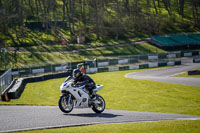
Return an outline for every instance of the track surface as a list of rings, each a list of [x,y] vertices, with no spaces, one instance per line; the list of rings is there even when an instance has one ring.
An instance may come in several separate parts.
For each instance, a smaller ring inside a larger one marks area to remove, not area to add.
[[[125,123],[129,122],[150,121],[168,120],[187,119],[200,119],[200,116],[183,115],[175,114],[160,113],[142,112],[130,111],[110,110],[106,110],[101,114],[96,114],[90,109],[75,109],[69,114],[65,114],[61,112],[57,106],[0,106],[0,119],[1,117],[0,126],[0,132],[23,131],[27,130],[40,129],[52,128],[63,127],[83,125],[113,123]]]
[[[164,82],[180,84],[194,86],[200,86],[200,78],[176,77],[172,77],[173,75],[185,72],[192,70],[194,70],[200,67],[200,63],[192,63],[192,59],[191,58],[187,58],[182,60],[182,65],[177,66],[173,67],[158,69],[142,71],[138,72],[130,73],[126,75],[124,77],[137,79],[150,80]]]

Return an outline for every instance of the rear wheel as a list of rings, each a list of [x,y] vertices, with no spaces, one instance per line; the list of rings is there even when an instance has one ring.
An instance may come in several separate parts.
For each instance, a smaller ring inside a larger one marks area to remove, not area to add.
[[[61,111],[65,113],[69,113],[73,110],[74,104],[72,99],[71,98],[70,94],[66,94],[68,95],[64,95],[60,96],[60,98],[58,102],[59,107]]]
[[[94,102],[94,106],[93,104],[92,110],[97,113],[102,113],[105,109],[105,100],[103,99],[104,98],[99,95],[97,95],[97,98]]]

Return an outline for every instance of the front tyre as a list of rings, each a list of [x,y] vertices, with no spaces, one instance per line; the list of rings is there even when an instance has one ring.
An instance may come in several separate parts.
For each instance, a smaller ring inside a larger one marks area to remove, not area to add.
[[[97,113],[102,113],[105,109],[105,100],[103,99],[104,98],[99,95],[97,95],[97,98],[94,102],[94,106],[93,104],[92,110]]]
[[[73,110],[74,104],[74,103],[70,95],[71,94],[66,94],[68,95],[64,95],[60,96],[60,98],[58,102],[59,107],[61,111],[65,113],[69,113]]]

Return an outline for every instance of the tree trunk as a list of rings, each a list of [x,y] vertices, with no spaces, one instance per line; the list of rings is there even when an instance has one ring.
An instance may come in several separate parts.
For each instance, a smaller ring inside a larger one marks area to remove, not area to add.
[[[160,0],[156,0],[158,1],[158,7],[161,8],[160,4]]]
[[[43,14],[43,18],[45,25],[46,32],[48,29],[48,17],[47,19],[48,14],[47,9],[48,11],[48,7],[46,7],[46,5],[45,0],[42,0]]]
[[[72,25],[72,30],[71,28],[72,32],[73,35],[74,31],[74,17],[73,4],[74,0],[69,0],[69,7],[71,15],[70,14],[71,17],[70,18]]]
[[[24,7],[23,5],[25,4],[23,2],[25,1],[21,0],[19,1],[20,3],[19,2],[20,6],[19,15],[20,21],[20,25],[22,25],[24,20],[24,13],[23,15]]]
[[[86,9],[85,11],[86,5],[85,7],[86,3],[85,0],[83,0],[83,9],[82,18],[84,25],[86,22]]]
[[[66,0],[61,0],[63,1],[63,5],[62,9],[63,13],[62,20],[64,24],[65,16],[65,12]]]
[[[157,15],[158,13],[156,5],[155,0],[153,0],[153,4],[156,12]]]
[[[138,4],[139,0],[135,0],[134,6],[135,5],[136,12],[135,16],[137,16],[139,12],[139,9]]]
[[[150,4],[150,0],[146,0],[147,2],[148,7]]]
[[[99,30],[99,22],[98,11],[97,0],[93,0],[94,4],[95,15],[96,27],[95,29],[98,41],[100,39]]]
[[[129,0],[125,0],[125,8],[128,15],[129,17],[130,15],[130,11]]]
[[[71,35],[73,35],[73,33],[71,29],[71,17],[69,11],[70,11],[68,5],[69,5],[69,1],[67,0],[66,3],[66,8],[68,21],[69,26],[68,24],[69,30]]]
[[[192,7],[193,11],[193,15],[195,23],[196,26],[200,28],[200,17],[199,19],[200,14],[199,13],[198,8],[200,5],[200,1],[199,4],[197,0],[192,0],[192,4],[193,8]]]
[[[2,0],[0,0],[0,9],[4,8],[3,7],[2,2]]]
[[[37,21],[39,22],[40,19],[39,14],[39,13],[38,0],[35,0],[36,10]]]
[[[34,4],[30,1],[32,0],[28,0],[28,3],[31,10],[33,16],[36,16],[34,14],[34,10],[32,4]]]
[[[180,3],[179,8],[180,8],[179,12],[182,17],[184,17],[184,8],[185,0],[179,0],[179,5]]]
[[[164,5],[166,10],[167,10],[169,15],[171,16],[171,13],[168,1],[167,0],[163,0]]]

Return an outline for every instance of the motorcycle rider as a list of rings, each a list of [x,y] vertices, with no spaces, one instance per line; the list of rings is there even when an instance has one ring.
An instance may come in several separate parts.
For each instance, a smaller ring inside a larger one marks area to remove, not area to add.
[[[96,98],[95,94],[93,93],[93,89],[97,88],[96,87],[96,85],[92,78],[87,75],[82,73],[80,69],[74,69],[73,72],[74,84],[79,85],[85,85],[86,88],[89,92],[89,94],[92,100],[95,100]]]

